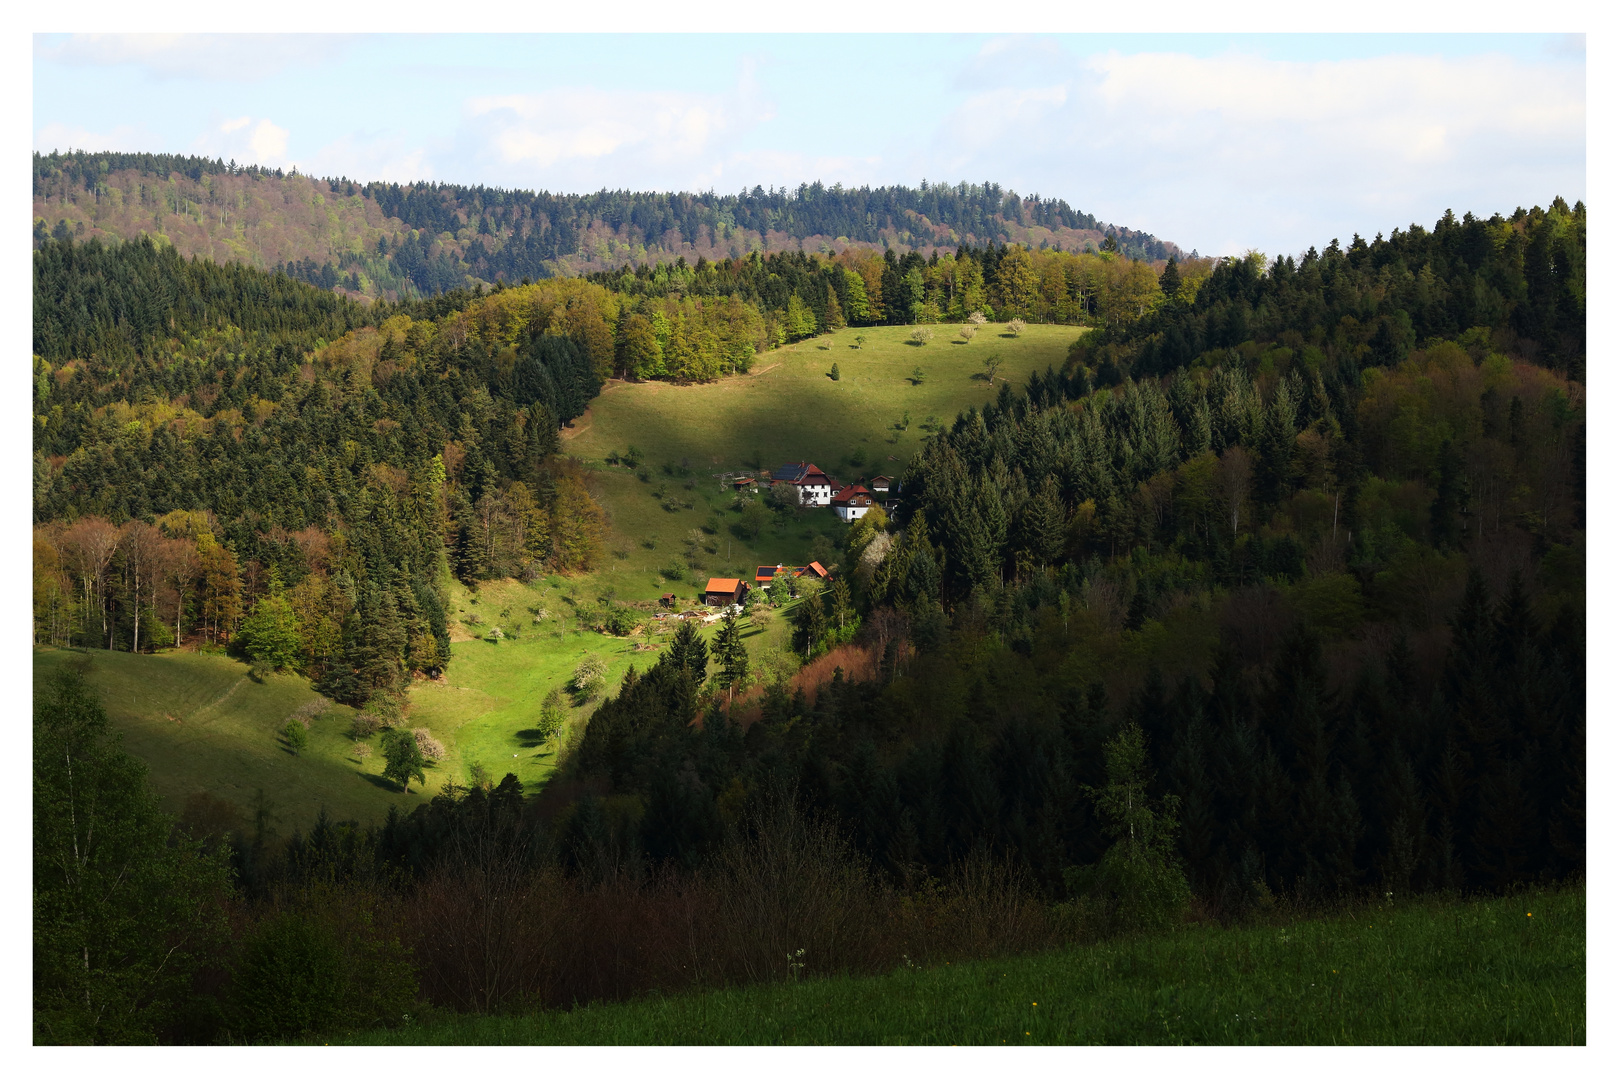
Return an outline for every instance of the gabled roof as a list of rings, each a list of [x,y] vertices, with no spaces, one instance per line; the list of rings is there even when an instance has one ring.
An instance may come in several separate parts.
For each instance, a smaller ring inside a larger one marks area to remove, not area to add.
[[[812,561],[802,572],[809,572],[820,578],[826,578],[830,576],[829,572],[817,561]]]
[[[832,496],[832,501],[836,503],[841,502],[847,502],[860,495],[872,496],[872,494],[868,489],[858,484],[852,484],[845,487]]]
[[[740,579],[730,578],[710,578],[706,586],[705,593],[735,593],[740,583]]]
[[[796,484],[830,484],[827,474],[812,463],[802,462],[783,464],[772,475],[772,480]]]
[[[766,582],[771,581],[778,572],[791,569],[780,564],[772,566],[757,566],[755,582]]]
[[[793,483],[799,481],[803,476],[808,466],[806,462],[798,462],[785,464],[776,469],[772,475],[773,480]]]

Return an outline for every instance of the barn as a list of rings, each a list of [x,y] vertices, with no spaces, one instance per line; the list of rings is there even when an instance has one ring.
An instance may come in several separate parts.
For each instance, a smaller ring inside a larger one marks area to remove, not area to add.
[[[705,589],[705,604],[722,607],[742,603],[748,588],[746,582],[739,578],[716,578],[709,579]]]

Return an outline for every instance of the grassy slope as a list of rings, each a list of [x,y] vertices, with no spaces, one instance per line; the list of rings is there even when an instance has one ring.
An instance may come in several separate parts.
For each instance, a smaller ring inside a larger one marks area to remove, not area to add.
[[[1079,330],[1068,326],[1032,326],[1016,339],[995,326],[984,326],[970,344],[958,344],[954,327],[936,327],[934,340],[921,348],[905,343],[912,327],[853,328],[758,356],[753,374],[695,386],[612,383],[564,438],[563,452],[580,459],[592,472],[597,492],[612,518],[607,547],[613,554],[592,578],[591,588],[613,588],[621,598],[651,598],[667,587],[658,571],[683,557],[682,538],[718,512],[724,525],[692,580],[676,588],[694,594],[708,575],[749,574],[757,564],[803,563],[817,532],[838,538],[842,528],[831,509],[814,510],[770,528],[752,543],[733,533],[732,495],[716,474],[747,469],[757,459],[769,470],[787,461],[810,460],[841,482],[879,474],[898,476],[927,435],[921,425],[931,415],[948,424],[960,410],[993,398],[1003,380],[1020,389],[1032,370],[1061,365]],[[637,447],[653,475],[644,483],[628,469],[604,464],[607,455]],[[653,492],[660,482],[694,509],[667,513]],[[984,358],[994,352],[1004,361],[994,386],[982,378]],[[926,375],[920,386],[908,379],[918,365]],[[841,367],[839,382],[826,377],[834,361]],[[909,412],[911,425],[902,432],[893,427]],[[857,335],[866,338],[863,349],[851,348]],[[851,463],[857,451],[864,452],[865,464]]]
[[[204,790],[233,803],[245,814],[256,804],[259,789],[284,829],[305,828],[320,805],[339,818],[379,820],[392,802],[407,809],[423,797],[417,792],[401,796],[382,780],[377,756],[364,766],[349,753],[353,741],[346,737],[353,710],[339,705],[313,722],[305,753],[296,757],[283,747],[277,733],[294,711],[316,697],[306,679],[292,675],[271,675],[261,685],[248,678],[246,665],[227,656],[180,652],[147,656],[103,651],[35,648],[35,679],[65,663],[89,660],[89,679],[100,691],[114,729],[122,734],[125,748],[149,766],[152,786],[172,811],[178,811],[188,796]]]
[[[992,350],[1005,360],[999,376],[1020,385],[1031,370],[1061,363],[1077,332],[1073,327],[1034,326],[1014,340],[993,326],[982,329],[971,344],[953,344],[954,328],[940,327],[926,347],[905,344],[910,327],[864,328],[865,348],[853,350],[854,329],[774,351],[758,358],[756,374],[705,385],[614,384],[579,423],[562,448],[584,462],[613,521],[606,560],[595,573],[564,580],[484,583],[474,592],[454,586],[453,658],[443,683],[418,683],[412,693],[411,726],[428,726],[450,755],[428,774],[430,792],[479,762],[496,777],[512,770],[533,790],[553,769],[554,753],[527,736],[529,716],[551,687],[565,683],[582,656],[595,651],[608,660],[611,686],[633,661],[645,667],[657,654],[633,651],[634,642],[581,631],[569,617],[573,601],[652,599],[669,590],[692,598],[709,575],[752,574],[755,564],[804,563],[818,533],[837,543],[844,529],[829,508],[782,516],[752,543],[733,532],[732,494],[711,474],[740,469],[758,453],[768,467],[805,457],[840,479],[901,471],[924,437],[920,423],[931,414],[948,423],[959,410],[993,396],[992,384],[974,377]],[[36,672],[85,654],[126,747],[149,764],[155,788],[174,810],[195,792],[207,790],[249,812],[261,788],[287,829],[305,827],[322,804],[337,817],[379,821],[391,804],[407,810],[423,799],[421,792],[400,793],[380,778],[380,753],[363,764],[352,755],[346,707],[314,723],[309,748],[297,759],[282,748],[275,733],[296,708],[314,696],[306,680],[288,675],[254,684],[241,663],[224,656],[172,653],[152,656],[36,649]],[[786,666],[787,613],[748,638],[756,672]],[[685,569],[684,538],[715,515],[721,519],[697,570]],[[635,444],[654,474],[648,483],[603,459]],[[659,482],[694,508],[668,513],[653,492]],[[477,638],[494,625],[519,630],[519,638],[495,644]],[[684,580],[672,583],[659,573],[673,563],[684,567]],[[909,410],[912,424],[902,433],[891,426]],[[919,364],[927,376],[920,386],[907,379]],[[593,707],[586,703],[573,711],[576,727]],[[849,463],[857,447],[869,458],[863,467]],[[840,382],[825,377],[834,360],[841,366]],[[468,626],[459,618],[477,612],[482,624]],[[532,606],[548,612],[541,624],[533,623]]]
[[[349,1040],[356,1043],[425,1044],[1585,1044],[1585,892],[1577,889],[1455,904],[1432,901],[1338,918],[1241,929],[1192,928],[1161,938],[1117,941],[1034,956],[898,971],[882,977],[779,983],[529,1016],[454,1017],[402,1030],[370,1032]]]
[[[457,615],[479,612],[481,631],[491,626],[518,627],[519,638],[492,642],[481,637],[452,643],[453,660],[442,683],[420,682],[412,689],[411,724],[428,727],[445,742],[448,753],[439,773],[464,779],[471,764],[480,763],[496,778],[513,771],[532,793],[550,774],[556,764],[555,743],[539,744],[529,722],[553,687],[565,686],[581,660],[594,653],[606,660],[609,694],[631,664],[645,670],[659,654],[645,646],[661,644],[674,630],[658,628],[623,639],[571,628],[569,593],[582,603],[593,599],[592,582],[578,577],[554,586],[544,579],[529,586],[512,581],[486,583],[474,593],[457,585],[452,593]],[[778,618],[766,632],[744,632],[757,663],[781,651],[789,626]],[[572,731],[582,724],[599,701],[580,703],[572,709]],[[538,625],[530,609],[537,607],[547,613]],[[705,628],[704,637],[712,639],[716,627]]]

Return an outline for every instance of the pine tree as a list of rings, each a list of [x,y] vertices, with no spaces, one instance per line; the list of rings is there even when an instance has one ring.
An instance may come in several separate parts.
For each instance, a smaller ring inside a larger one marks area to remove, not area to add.
[[[1179,290],[1181,282],[1181,278],[1176,257],[1172,255],[1168,260],[1166,266],[1159,279],[1160,288],[1167,297],[1174,298]]]
[[[714,641],[714,654],[719,666],[719,685],[727,691],[728,701],[734,687],[742,684],[746,681],[749,669],[749,658],[746,646],[742,639],[740,626],[735,614],[727,614],[723,619]]]
[[[692,620],[682,620],[664,658],[673,668],[687,672],[697,684],[701,684],[706,676],[710,650]]]

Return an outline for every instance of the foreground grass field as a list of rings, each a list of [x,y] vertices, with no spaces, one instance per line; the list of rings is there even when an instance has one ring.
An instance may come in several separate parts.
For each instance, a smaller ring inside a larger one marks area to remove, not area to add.
[[[1579,888],[1460,903],[1428,901],[1337,917],[1239,929],[1200,926],[1159,938],[1123,940],[1036,956],[904,970],[873,978],[786,982],[529,1016],[452,1017],[399,1030],[368,1032],[346,1041],[361,1044],[936,1044],[1028,1045],[1033,1044],[1586,1044],[1585,893]]]

